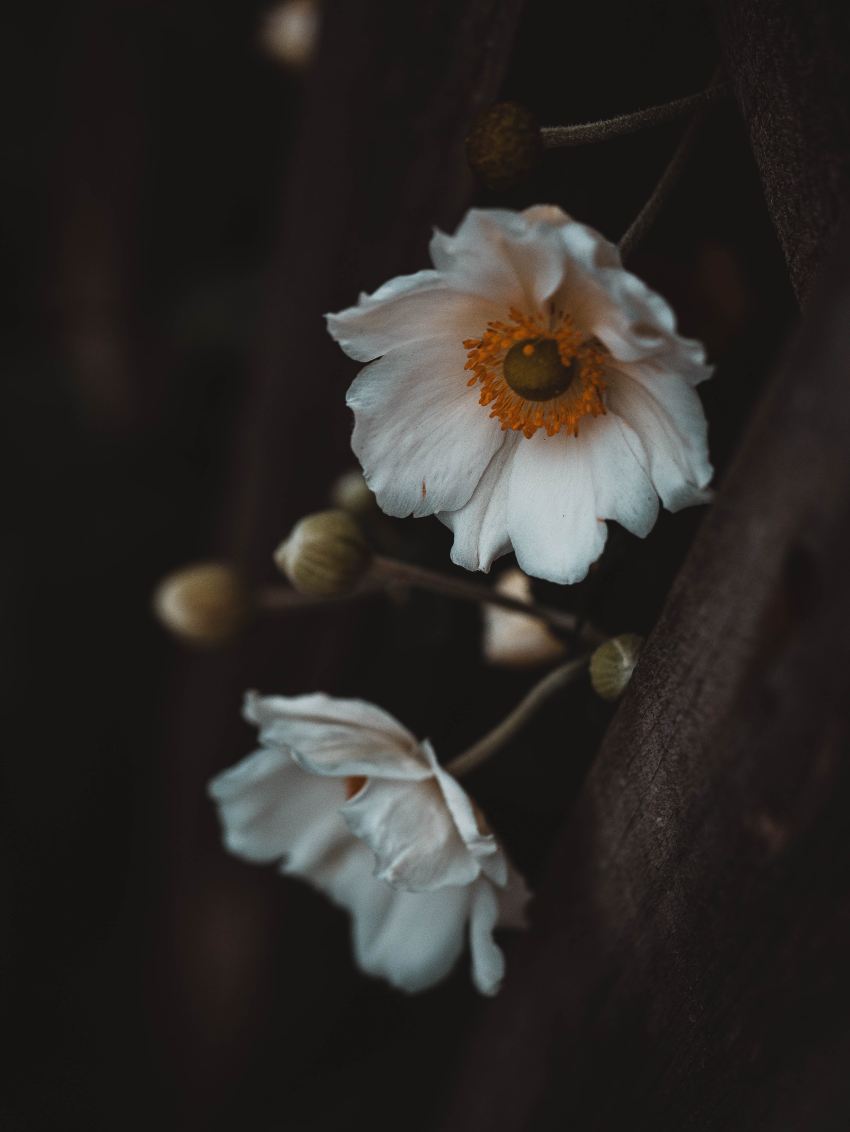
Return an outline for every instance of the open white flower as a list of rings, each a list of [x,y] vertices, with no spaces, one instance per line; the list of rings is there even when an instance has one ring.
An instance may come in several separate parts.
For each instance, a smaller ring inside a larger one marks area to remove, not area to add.
[[[394,516],[435,514],[454,531],[453,561],[469,569],[488,570],[494,559],[512,549],[525,573],[564,584],[580,581],[605,546],[607,518],[643,537],[653,528],[660,500],[670,511],[704,501],[711,476],[704,413],[694,387],[710,375],[701,345],[676,335],[674,315],[666,302],[623,268],[617,247],[553,206],[538,206],[519,213],[503,210],[470,210],[453,236],[436,232],[429,247],[435,268],[392,280],[352,308],[327,317],[330,332],[350,357],[368,363],[349,389],[348,402],[356,417],[352,445],[382,509]]]
[[[261,697],[251,693],[246,699],[245,716],[259,726],[262,749],[212,780],[208,790],[218,805],[227,848],[236,855],[255,862],[279,861],[282,872],[302,876],[351,913],[355,956],[360,968],[409,992],[423,990],[443,978],[455,964],[469,935],[474,985],[484,994],[496,993],[504,973],[504,958],[492,935],[496,926],[523,927],[527,889],[457,781],[440,767],[428,742],[420,742],[388,713],[369,703],[317,694],[292,697]]]

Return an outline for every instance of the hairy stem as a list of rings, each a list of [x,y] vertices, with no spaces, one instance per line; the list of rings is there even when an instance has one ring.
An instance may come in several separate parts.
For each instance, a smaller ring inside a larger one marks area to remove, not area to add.
[[[724,82],[719,82],[697,93],[666,103],[646,108],[635,112],[597,121],[566,126],[542,127],[540,132],[544,148],[562,148],[604,141],[636,132],[642,129],[677,120],[728,95],[728,85]]]
[[[445,769],[455,777],[467,774],[485,762],[506,745],[537,711],[553,696],[574,681],[586,668],[589,659],[587,655],[570,661],[552,671],[538,683],[503,721],[476,743],[449,763]]]
[[[619,242],[619,247],[623,260],[629,258],[655,222],[662,208],[678,182],[691,154],[696,140],[709,113],[713,100],[704,100],[697,108],[670,160],[650,196]],[[712,85],[707,88],[706,94],[713,90],[725,90],[725,86]]]
[[[535,618],[574,637],[578,637],[589,644],[597,644],[606,638],[589,625],[579,626],[577,618],[572,614],[500,593],[492,587],[463,579],[455,578],[434,570],[384,557],[375,557],[371,574],[387,582],[419,587],[450,597],[482,604],[490,604]]]

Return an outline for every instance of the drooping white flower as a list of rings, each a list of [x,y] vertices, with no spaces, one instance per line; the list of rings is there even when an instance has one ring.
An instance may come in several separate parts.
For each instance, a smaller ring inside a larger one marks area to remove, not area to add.
[[[655,524],[660,500],[670,511],[705,501],[711,475],[704,414],[695,386],[710,375],[701,344],[678,336],[668,303],[623,268],[617,247],[552,205],[519,212],[471,209],[453,236],[436,232],[429,247],[435,268],[392,280],[348,310],[327,317],[330,332],[349,356],[368,364],[353,382],[347,398],[356,418],[352,444],[381,507],[394,516],[435,514],[454,531],[453,561],[469,569],[488,570],[493,560],[512,549],[527,574],[564,584],[580,581],[604,547],[608,518],[643,538]]]
[[[566,646],[549,628],[545,622],[524,613],[514,612],[494,604],[483,604],[482,609],[483,624],[482,649],[486,662],[496,666],[521,668],[553,662],[565,654]],[[511,569],[503,573],[494,586],[498,593],[530,603],[533,597],[530,579],[519,569]]]
[[[495,994],[504,974],[504,958],[492,935],[497,926],[522,927],[528,891],[460,784],[440,766],[428,742],[420,742],[388,713],[369,703],[317,694],[292,697],[264,697],[248,694],[245,717],[259,726],[262,749],[212,780],[208,790],[218,806],[227,848],[236,855],[254,862],[279,862],[282,872],[303,877],[351,913],[354,953],[360,968],[410,992],[422,990],[442,979],[454,966],[469,936],[474,984],[484,994]]]

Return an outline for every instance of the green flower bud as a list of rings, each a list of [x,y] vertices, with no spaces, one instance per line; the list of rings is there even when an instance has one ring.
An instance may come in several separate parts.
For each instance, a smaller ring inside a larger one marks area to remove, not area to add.
[[[537,164],[542,148],[540,130],[534,117],[528,109],[516,102],[500,102],[491,106],[479,114],[474,120],[466,140],[467,159],[472,170],[487,187],[494,189],[508,189],[529,176]]]
[[[351,515],[341,510],[329,510],[307,516],[298,522],[287,539],[280,545],[274,555],[275,564],[299,592],[318,597],[333,597],[351,590],[367,571],[371,562],[371,552],[358,525]]]
[[[371,490],[368,486],[362,473],[359,468],[353,468],[338,477],[332,486],[330,494],[330,498],[335,508],[345,511],[354,516],[364,516],[373,513],[377,508],[375,497]]]
[[[601,698],[611,701],[618,699],[628,685],[637,662],[643,643],[643,638],[635,634],[623,634],[610,639],[596,649],[590,660],[590,677],[593,688]]]
[[[232,568],[222,563],[208,562],[188,566],[169,575],[160,582],[153,595],[153,610],[162,625],[179,638],[198,645],[211,646],[222,644],[236,636],[249,620],[253,606],[250,593]]]

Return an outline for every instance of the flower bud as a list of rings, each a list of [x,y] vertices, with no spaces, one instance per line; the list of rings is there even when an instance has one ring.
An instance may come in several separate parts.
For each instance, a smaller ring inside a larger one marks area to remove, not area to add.
[[[305,68],[313,61],[318,35],[319,9],[318,0],[285,0],[266,13],[260,36],[261,45],[268,54],[287,67],[298,70]]]
[[[516,102],[499,102],[487,108],[475,118],[466,140],[467,159],[472,170],[487,187],[494,189],[508,189],[530,175],[537,163],[542,149],[540,130],[534,117],[528,109]]]
[[[275,563],[298,591],[312,596],[329,597],[340,595],[352,589],[368,569],[371,561],[371,552],[358,525],[351,515],[341,510],[329,510],[307,516],[298,522],[288,537],[279,547],[274,555]]]
[[[628,685],[637,662],[643,643],[643,638],[635,634],[622,634],[610,639],[596,649],[590,660],[590,677],[593,688],[601,698],[611,701],[618,699]]]
[[[485,604],[482,609],[483,619],[482,649],[485,660],[494,666],[520,668],[550,663],[560,658],[565,653],[565,646],[540,619],[518,612],[513,612],[492,604]],[[494,586],[498,593],[528,602],[533,600],[531,580],[520,569],[512,569],[503,573]]]
[[[154,593],[153,608],[158,620],[173,634],[194,644],[212,646],[223,643],[235,636],[246,625],[252,610],[252,601],[248,591],[234,570],[223,563],[207,562],[186,567],[169,575],[161,581]]]
[[[330,497],[334,507],[355,516],[364,516],[370,514],[376,510],[376,499],[359,468],[353,468],[338,477],[331,488]]]

